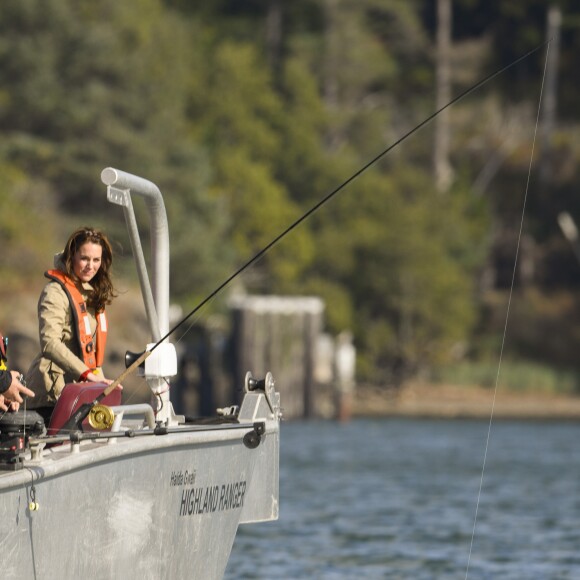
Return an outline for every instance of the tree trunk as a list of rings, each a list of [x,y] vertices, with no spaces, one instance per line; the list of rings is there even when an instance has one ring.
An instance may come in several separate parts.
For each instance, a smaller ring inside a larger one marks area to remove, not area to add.
[[[559,56],[559,38],[562,18],[561,9],[555,5],[551,5],[548,12],[546,36],[549,41],[546,68],[544,101],[541,110],[540,141],[541,152],[540,171],[540,179],[544,185],[549,184],[553,175],[553,153],[551,143],[552,135],[554,131],[556,122],[557,94],[557,72]]]
[[[324,102],[326,107],[330,112],[331,116],[336,115],[340,106],[339,99],[339,83],[338,78],[339,56],[339,43],[338,20],[339,0],[324,0],[325,25],[324,40],[323,85],[322,89]],[[325,137],[326,146],[328,150],[332,150],[338,147],[341,137],[341,132],[335,122],[330,124]]]
[[[437,0],[437,12],[438,18],[436,43],[437,47],[436,53],[437,57],[436,68],[436,111],[447,104],[451,98],[451,85],[450,81],[451,71],[450,57],[451,47],[451,31],[452,11],[451,0]],[[436,185],[439,191],[443,192],[448,190],[452,180],[453,174],[449,160],[450,140],[450,132],[448,110],[439,114],[435,121],[434,154],[433,160]]]
[[[283,21],[282,6],[282,0],[270,0],[268,4],[266,19],[266,48],[268,57],[268,61],[273,72],[274,78],[278,78],[280,70],[282,55],[282,44],[283,40],[282,25]]]

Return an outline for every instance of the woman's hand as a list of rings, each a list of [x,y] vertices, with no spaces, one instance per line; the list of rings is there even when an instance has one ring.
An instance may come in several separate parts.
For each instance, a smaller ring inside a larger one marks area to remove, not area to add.
[[[87,380],[97,382],[104,383],[108,385],[112,384],[114,381],[110,379],[108,379],[98,374],[89,373],[87,376]],[[123,388],[121,384],[120,384],[115,388],[122,390]],[[93,377],[95,378],[91,378],[91,376]]]

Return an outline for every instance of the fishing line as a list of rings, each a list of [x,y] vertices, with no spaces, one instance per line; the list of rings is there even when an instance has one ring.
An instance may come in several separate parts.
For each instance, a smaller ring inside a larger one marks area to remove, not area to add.
[[[508,64],[498,69],[462,92],[410,130],[373,158],[303,214],[241,266],[230,275],[149,349],[140,356],[91,403],[84,404],[70,419],[63,428],[63,432],[71,429],[73,424],[80,425],[80,421],[88,415],[92,406],[100,401],[122,382],[122,380],[139,367],[152,352],[158,348],[161,344],[226,287],[238,276],[263,256],[288,234],[329,201],[344,188],[390,152],[423,127],[428,124],[442,112],[504,72],[531,55],[546,45],[547,41],[537,46]]]
[[[541,85],[535,126],[523,203],[520,224],[508,301],[498,365],[491,411],[487,434],[484,456],[475,511],[473,527],[469,552],[465,576],[465,580],[468,578],[471,558],[475,536],[479,507],[482,493],[483,483],[489,447],[490,438],[500,374],[506,338],[507,332],[507,328],[515,281],[521,239],[529,187],[531,178],[531,174],[540,115],[543,92],[547,66],[550,43],[552,40],[551,38],[543,44],[546,45],[546,53],[542,81]]]

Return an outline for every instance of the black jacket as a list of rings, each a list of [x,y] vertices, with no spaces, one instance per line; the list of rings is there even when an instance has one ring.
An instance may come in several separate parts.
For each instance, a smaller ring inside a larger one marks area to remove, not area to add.
[[[0,370],[0,394],[4,393],[10,386],[12,382],[12,376],[9,370]]]

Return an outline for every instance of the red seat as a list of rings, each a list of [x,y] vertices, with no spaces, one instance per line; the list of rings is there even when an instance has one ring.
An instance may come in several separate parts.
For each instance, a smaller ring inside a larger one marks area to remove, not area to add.
[[[50,420],[48,431],[48,435],[56,435],[78,408],[85,403],[89,403],[95,400],[104,390],[108,385],[105,383],[72,383],[65,385],[56,404]],[[103,405],[116,406],[121,404],[122,389],[116,388],[99,402]],[[82,430],[85,432],[95,431],[89,424],[86,418],[82,423]]]

